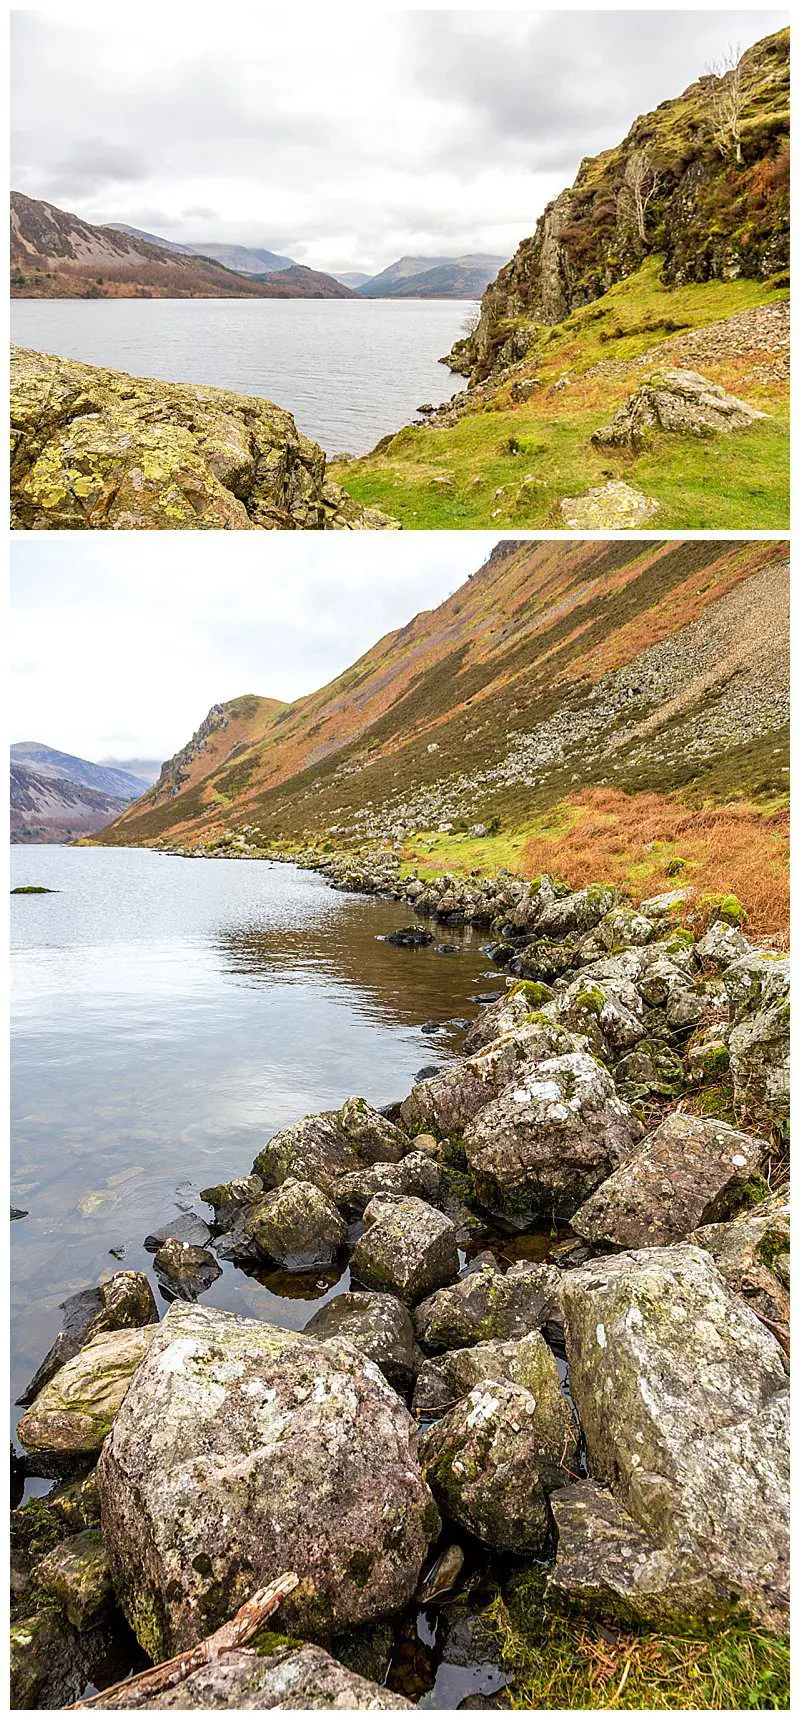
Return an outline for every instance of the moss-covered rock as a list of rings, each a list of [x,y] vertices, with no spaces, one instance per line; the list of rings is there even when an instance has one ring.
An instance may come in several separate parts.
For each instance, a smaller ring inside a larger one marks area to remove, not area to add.
[[[39,1587],[61,1607],[70,1623],[79,1630],[83,1630],[107,1616],[113,1608],[114,1596],[110,1570],[100,1529],[89,1528],[54,1547],[36,1568],[36,1579]]]
[[[137,1369],[149,1350],[159,1328],[152,1325],[138,1330],[126,1330],[102,1333],[62,1367],[41,1391],[18,1424],[18,1438],[28,1453],[60,1460],[66,1466],[98,1452],[115,1419]]]
[[[458,1272],[459,1262],[456,1227],[449,1218],[423,1201],[411,1196],[376,1195],[364,1212],[365,1231],[357,1243],[350,1260],[351,1278],[370,1289],[394,1293],[407,1302],[414,1303],[454,1278]]]

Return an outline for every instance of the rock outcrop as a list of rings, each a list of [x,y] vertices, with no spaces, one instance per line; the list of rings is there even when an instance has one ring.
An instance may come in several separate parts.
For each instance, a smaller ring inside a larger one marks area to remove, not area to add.
[[[696,372],[677,369],[654,374],[641,384],[626,404],[619,409],[608,425],[596,430],[590,440],[599,447],[627,447],[639,451],[647,446],[656,431],[690,435],[703,438],[744,429],[767,416]]]
[[[584,495],[564,498],[559,506],[564,524],[570,530],[588,531],[636,529],[647,525],[659,511],[658,502],[622,480],[615,479],[590,489]]]
[[[22,348],[12,348],[12,525],[21,530],[277,530],[396,529],[396,521],[360,506],[325,477],[326,460],[322,448],[297,431],[292,415],[266,400],[208,388],[130,376]]]

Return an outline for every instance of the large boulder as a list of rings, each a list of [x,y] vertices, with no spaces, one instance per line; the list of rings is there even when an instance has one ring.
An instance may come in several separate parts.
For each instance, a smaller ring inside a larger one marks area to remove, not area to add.
[[[277,1187],[289,1177],[314,1183],[326,1193],[330,1193],[335,1177],[357,1170],[361,1162],[357,1149],[347,1138],[339,1127],[336,1112],[306,1115],[272,1137],[254,1160],[253,1170],[267,1188]]]
[[[537,1401],[531,1392],[508,1381],[484,1380],[427,1430],[420,1443],[420,1458],[426,1478],[443,1513],[489,1547],[518,1555],[539,1556],[547,1547],[551,1533],[551,1521],[539,1466],[540,1444],[537,1423]],[[547,1451],[548,1473],[553,1460]]]
[[[438,1530],[438,1516],[417,1464],[415,1424],[395,1392],[355,1346],[341,1339],[324,1342],[205,1307],[175,1302],[155,1334],[153,1345],[104,1447],[98,1468],[103,1530],[119,1602],[146,1652],[157,1660],[190,1647],[230,1618],[255,1588],[285,1569],[297,1572],[301,1583],[280,1609],[283,1628],[307,1635],[327,1634],[399,1609],[414,1593],[430,1539]]]
[[[361,1162],[367,1164],[398,1162],[411,1150],[412,1142],[404,1132],[362,1097],[354,1096],[347,1100],[337,1114],[339,1127],[348,1141],[355,1149]]]
[[[395,1390],[405,1392],[413,1384],[423,1360],[422,1353],[416,1345],[412,1321],[408,1310],[396,1296],[385,1293],[350,1291],[338,1295],[318,1309],[303,1329],[306,1334],[322,1341],[334,1338],[343,1338],[350,1342],[378,1367]]]
[[[635,1153],[606,1180],[572,1217],[572,1229],[586,1241],[629,1249],[660,1246],[681,1241],[698,1226],[727,1218],[752,1199],[753,1185],[769,1144],[715,1119],[675,1112],[668,1115]]]
[[[462,1059],[441,1073],[417,1084],[401,1107],[401,1116],[407,1127],[433,1129],[444,1135],[460,1134],[494,1097],[498,1096],[510,1083],[524,1077],[526,1070],[552,1058],[580,1049],[583,1042],[566,1029],[539,1017],[533,1021],[530,1017],[492,1041],[471,1057]]]
[[[451,1286],[444,1287],[421,1303],[414,1312],[415,1332],[424,1348],[434,1353],[477,1344],[483,1341],[523,1337],[528,1333],[561,1326],[561,1275],[554,1266],[518,1263],[504,1273],[490,1263],[468,1273]]]
[[[227,1709],[246,1711],[316,1711],[405,1710],[415,1707],[410,1701],[345,1667],[321,1647],[311,1643],[278,1645],[263,1652],[245,1648],[234,1650],[194,1672],[175,1687],[156,1696],[132,1697],[123,1689],[104,1700],[103,1708],[114,1709],[196,1710]]]
[[[587,932],[605,918],[615,906],[617,894],[613,886],[591,885],[583,889],[565,896],[555,897],[543,906],[537,917],[536,926],[537,935],[557,939],[568,934]]]
[[[143,1327],[158,1322],[158,1311],[148,1277],[140,1271],[122,1271],[111,1274],[95,1288],[77,1292],[59,1306],[64,1317],[57,1337],[29,1384],[17,1401],[22,1405],[28,1405],[62,1366],[95,1336],[104,1331]]]
[[[781,1348],[756,1315],[726,1286],[707,1253],[687,1243],[679,1247],[636,1251],[598,1260],[564,1274],[562,1289],[571,1392],[583,1426],[591,1478],[607,1486],[652,1543],[674,1554],[689,1573],[705,1569],[717,1588],[770,1629],[785,1623],[788,1544],[788,1468],[786,1376]]]
[[[731,1023],[728,1045],[736,1099],[747,1111],[784,1124],[788,1115],[790,1094],[790,1046],[789,959],[766,951],[754,951],[728,966],[723,977],[729,1000]]]
[[[100,1333],[60,1369],[44,1387],[18,1424],[18,1439],[30,1455],[52,1459],[63,1467],[74,1467],[75,1460],[98,1453],[120,1408],[136,1371],[148,1352],[160,1328],[150,1324],[143,1328]]]
[[[579,1435],[576,1419],[563,1393],[554,1354],[538,1331],[515,1340],[489,1341],[455,1350],[425,1362],[418,1376],[412,1407],[417,1418],[438,1417],[449,1412],[458,1402],[483,1383],[503,1381],[524,1388],[536,1402],[537,1466],[546,1492],[563,1485],[564,1476],[577,1468]]]
[[[380,1195],[373,1198],[364,1213],[365,1232],[357,1243],[350,1260],[351,1278],[370,1289],[390,1291],[410,1303],[418,1301],[455,1277],[460,1267],[456,1227],[443,1213],[414,1197]]]
[[[789,1207],[787,1195],[777,1194],[766,1199],[758,1206],[739,1215],[731,1221],[707,1224],[692,1232],[688,1239],[710,1254],[727,1285],[739,1295],[764,1319],[788,1331],[790,1314],[789,1291]]]
[[[609,1071],[588,1053],[577,1051],[545,1060],[531,1070],[521,1069],[519,1079],[480,1112],[464,1133],[465,1146],[478,1200],[483,1207],[522,1229],[539,1220],[568,1219],[595,1188],[632,1154],[642,1129],[627,1104],[618,1097]]]
[[[746,428],[766,416],[696,372],[683,369],[672,369],[651,375],[617,412],[609,424],[594,432],[590,440],[597,446],[626,447],[638,450],[646,446],[654,431],[681,433],[703,438]]]
[[[292,415],[268,401],[223,390],[132,376],[19,347],[12,349],[12,491],[14,523],[22,529],[207,530],[376,529],[397,524],[375,510],[364,509],[326,479],[326,457],[319,446],[297,431]]]

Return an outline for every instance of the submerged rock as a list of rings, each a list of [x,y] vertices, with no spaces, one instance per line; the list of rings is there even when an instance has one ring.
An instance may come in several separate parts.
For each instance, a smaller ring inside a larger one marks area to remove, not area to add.
[[[351,1277],[369,1288],[394,1292],[406,1302],[416,1302],[457,1275],[459,1264],[457,1233],[454,1223],[438,1210],[414,1197],[380,1195],[373,1198],[364,1213],[365,1232],[357,1243],[350,1261]]]
[[[418,1339],[428,1351],[436,1352],[474,1345],[482,1341],[522,1337],[528,1333],[549,1327],[559,1330],[561,1325],[560,1301],[561,1276],[554,1266],[519,1263],[504,1273],[490,1264],[468,1273],[452,1285],[441,1289],[418,1306],[414,1313],[414,1324]]]
[[[122,1708],[203,1710],[224,1708],[247,1711],[380,1710],[405,1710],[414,1707],[413,1703],[344,1667],[323,1648],[309,1642],[276,1647],[271,1653],[238,1648],[192,1674],[173,1689],[149,1698],[126,1698],[123,1690],[103,1703],[110,1709]]]
[[[18,1438],[28,1453],[68,1461],[98,1453],[115,1419],[137,1369],[161,1328],[151,1325],[140,1329],[115,1331],[100,1334],[62,1367],[40,1392],[18,1424]]]
[[[211,1229],[204,1219],[194,1212],[182,1212],[176,1214],[162,1226],[147,1235],[144,1240],[144,1248],[155,1254],[162,1245],[169,1241],[184,1243],[193,1247],[204,1248],[211,1239]]]
[[[104,1447],[98,1470],[104,1535],[120,1604],[147,1653],[157,1660],[193,1645],[231,1617],[256,1587],[284,1569],[297,1571],[301,1585],[280,1608],[283,1629],[328,1634],[399,1609],[412,1597],[438,1517],[416,1460],[416,1425],[397,1396],[355,1346],[340,1339],[318,1340],[208,1308],[175,1303],[156,1332],[153,1345]]]
[[[350,1291],[336,1296],[316,1312],[304,1328],[304,1333],[324,1342],[331,1338],[344,1338],[354,1345],[380,1369],[391,1386],[402,1394],[412,1386],[424,1358],[415,1342],[413,1325],[408,1310],[396,1296],[385,1293]]]
[[[670,1114],[644,1142],[639,1150],[607,1179],[573,1216],[572,1227],[586,1241],[629,1249],[661,1246],[680,1241],[698,1226],[727,1218],[752,1199],[753,1182],[768,1150],[768,1143],[716,1120],[677,1112]]]
[[[12,490],[14,523],[22,529],[208,530],[373,529],[397,527],[386,515],[362,507],[326,479],[323,449],[297,431],[292,415],[267,401],[222,390],[137,377],[21,348],[12,348]]]
[[[591,440],[596,446],[629,447],[637,450],[647,446],[654,430],[704,437],[746,428],[766,416],[698,373],[689,370],[675,369],[657,373],[648,378],[616,413],[609,424],[593,433]]]
[[[221,1275],[221,1269],[211,1253],[205,1249],[171,1238],[162,1244],[155,1256],[154,1269],[160,1281],[170,1292],[192,1301]]]

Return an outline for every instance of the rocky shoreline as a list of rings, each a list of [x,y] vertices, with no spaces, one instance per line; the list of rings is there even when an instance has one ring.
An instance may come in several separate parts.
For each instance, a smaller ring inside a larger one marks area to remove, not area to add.
[[[187,1651],[230,1620],[256,1589],[292,1572],[299,1580],[262,1636],[201,1668],[157,1699],[118,1689],[109,1707],[413,1707],[393,1672],[409,1616],[432,1606],[441,1631],[490,1634],[489,1603],[536,1571],[543,1619],[582,1618],[609,1630],[682,1632],[709,1639],[727,1627],[782,1637],[788,1613],[788,1204],[784,1163],[788,1101],[788,957],[750,945],[734,898],[702,903],[684,888],[633,908],[602,884],[575,892],[545,877],[401,878],[397,855],[321,855],[317,850],[282,857],[323,872],[335,888],[389,895],[413,905],[414,921],[390,935],[400,963],[440,928],[479,927],[509,985],[467,1028],[459,1059],[380,1112],[359,1097],[279,1131],[235,1181],[201,1191],[211,1216],[184,1215],[148,1239],[158,1280],[176,1297],[160,1321],[147,1275],[120,1270],[65,1304],[63,1329],[28,1389],[19,1434],[27,1474],[57,1478],[53,1492],[12,1512],[12,1654],[15,1707],[56,1707],[139,1666]],[[302,1275],[348,1264],[350,1277],[298,1333],[197,1303],[224,1260]],[[497,1694],[464,1705],[514,1705],[513,1671],[493,1637]],[[244,837],[215,851],[251,855]]]

